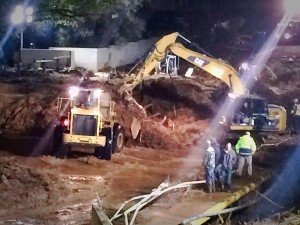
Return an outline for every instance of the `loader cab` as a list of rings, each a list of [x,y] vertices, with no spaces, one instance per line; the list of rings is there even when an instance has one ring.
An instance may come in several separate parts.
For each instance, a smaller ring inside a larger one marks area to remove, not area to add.
[[[79,107],[95,107],[99,106],[100,99],[101,93],[102,95],[102,90],[98,89],[79,89],[77,90],[73,90],[73,93],[71,92],[72,90],[70,90],[70,94],[72,97],[72,106]]]

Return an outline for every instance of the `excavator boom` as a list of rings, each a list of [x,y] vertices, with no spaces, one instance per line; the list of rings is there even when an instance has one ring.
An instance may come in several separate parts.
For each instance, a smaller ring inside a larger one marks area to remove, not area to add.
[[[150,76],[150,74],[154,69],[158,63],[165,59],[166,55],[170,52],[184,59],[198,67],[206,71],[212,75],[226,83],[230,88],[232,93],[237,96],[246,94],[246,92],[237,71],[231,66],[219,59],[215,59],[207,56],[203,54],[198,53],[186,48],[180,43],[175,43],[180,33],[177,32],[167,35],[162,38],[156,43],[154,51],[148,56],[143,67],[138,74],[128,80],[124,84],[120,89],[121,94],[126,93],[131,93],[134,88],[145,79]]]
[[[219,59],[215,59],[207,56],[203,54],[198,53],[186,48],[180,43],[174,43],[169,46],[170,51],[174,54],[184,59],[198,67],[204,70],[210,74],[226,83],[230,88],[232,93],[238,96],[246,94],[246,90],[245,90],[241,80],[238,75],[237,71],[231,66]]]

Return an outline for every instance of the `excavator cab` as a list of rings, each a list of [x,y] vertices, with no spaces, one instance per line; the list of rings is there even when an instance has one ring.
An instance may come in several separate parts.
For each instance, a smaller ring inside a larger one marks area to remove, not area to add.
[[[235,131],[242,130],[242,131],[246,130],[263,131],[281,131],[286,128],[284,120],[286,120],[286,113],[285,108],[274,105],[269,105],[266,99],[258,96],[250,95],[249,96],[245,95],[233,100],[237,101],[237,105],[236,109],[233,113],[231,122],[229,120],[230,130]]]
[[[167,58],[163,61],[158,63],[158,65],[156,69],[156,73],[162,73],[172,75],[178,75],[179,65],[179,59],[178,57],[174,55],[169,54],[165,57]]]
[[[233,124],[243,125],[258,126],[263,126],[267,125],[268,115],[268,108],[266,100],[262,98],[244,97],[240,97],[234,101],[238,101],[236,109],[233,116]]]

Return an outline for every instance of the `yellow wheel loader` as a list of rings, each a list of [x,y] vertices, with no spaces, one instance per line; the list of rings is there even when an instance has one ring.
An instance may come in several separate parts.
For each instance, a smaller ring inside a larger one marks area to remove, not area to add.
[[[72,150],[87,152],[89,153],[94,152],[95,156],[102,159],[110,160],[112,154],[120,151],[124,144],[124,132],[122,126],[115,119],[116,113],[114,108],[115,106],[115,102],[111,101],[111,95],[102,91],[101,89],[87,89],[74,86],[69,89],[69,97],[65,98],[58,98],[57,105],[57,109],[60,120],[60,124],[56,126],[54,133],[53,149],[57,157],[64,158]]]

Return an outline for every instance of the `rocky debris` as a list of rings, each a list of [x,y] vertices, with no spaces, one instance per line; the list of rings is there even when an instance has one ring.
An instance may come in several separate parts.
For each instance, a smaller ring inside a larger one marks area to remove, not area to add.
[[[155,118],[151,120],[144,120],[141,136],[141,142],[145,144],[147,147],[158,148],[174,149],[179,148],[184,148],[189,146],[193,144],[196,140],[200,138],[205,127],[207,127],[207,121],[203,120],[202,121],[198,120],[193,116],[193,112],[189,110],[185,109],[178,109],[176,117],[169,115],[165,116],[163,119]]]
[[[120,116],[120,120],[123,124],[126,132],[125,135],[129,138],[131,138],[130,130],[132,121],[139,120],[141,126],[141,130],[134,143],[140,145],[157,149],[175,149],[179,147],[183,148],[191,144],[202,135],[201,131],[207,126],[207,120],[197,120],[197,117],[193,111],[185,108],[176,109],[172,108],[167,111],[166,107],[160,110],[161,113],[151,114],[146,115],[132,105],[127,106],[124,104],[118,104],[117,108]]]
[[[0,211],[0,217],[2,217],[7,213],[6,211],[13,209],[17,210],[19,209],[23,209],[25,204],[27,210],[32,209],[36,207],[41,204],[45,204],[45,202],[53,202],[58,201],[62,194],[69,193],[57,176],[31,168],[27,168],[20,166],[16,163],[10,158],[1,158],[0,163],[0,172],[1,176],[0,183],[0,188],[1,192],[0,199],[0,208],[6,210],[4,211]]]
[[[14,225],[42,225],[45,223],[43,222],[35,219],[27,218],[23,218],[25,219],[5,220],[1,221],[0,219],[0,225],[7,225],[5,224]],[[0,213],[1,215],[1,211]]]
[[[201,74],[195,74],[193,78],[189,79],[181,77],[177,77],[169,79],[163,77],[157,80],[149,80],[144,86],[141,92],[142,105],[146,105],[150,103],[147,101],[147,97],[151,97],[151,101],[154,103],[156,99],[160,100],[164,100],[170,102],[177,103],[183,105],[188,108],[192,109],[199,114],[201,118],[206,118],[213,113],[217,111],[218,105],[227,95],[226,93],[227,89],[225,85],[219,80],[209,75],[199,73]]]
[[[93,72],[86,69],[82,67],[76,67],[72,68],[69,68],[68,73],[72,75],[75,75],[81,78],[85,78],[85,77],[87,78],[94,75],[94,73]]]
[[[289,111],[292,106],[292,100],[295,98],[299,98],[300,94],[300,57],[296,56],[291,57],[279,56],[274,56],[269,59],[267,64],[267,68],[264,69],[260,77],[259,81],[256,82],[253,91],[258,94],[265,97],[269,100],[269,103],[271,103],[283,106]]]
[[[54,106],[54,102],[52,103],[47,100],[45,96],[38,94],[31,94],[16,100],[10,104],[0,108],[0,128],[6,132],[11,134],[18,133],[26,133],[31,132],[35,130],[41,129],[45,129],[50,124],[56,120],[56,107]]]

